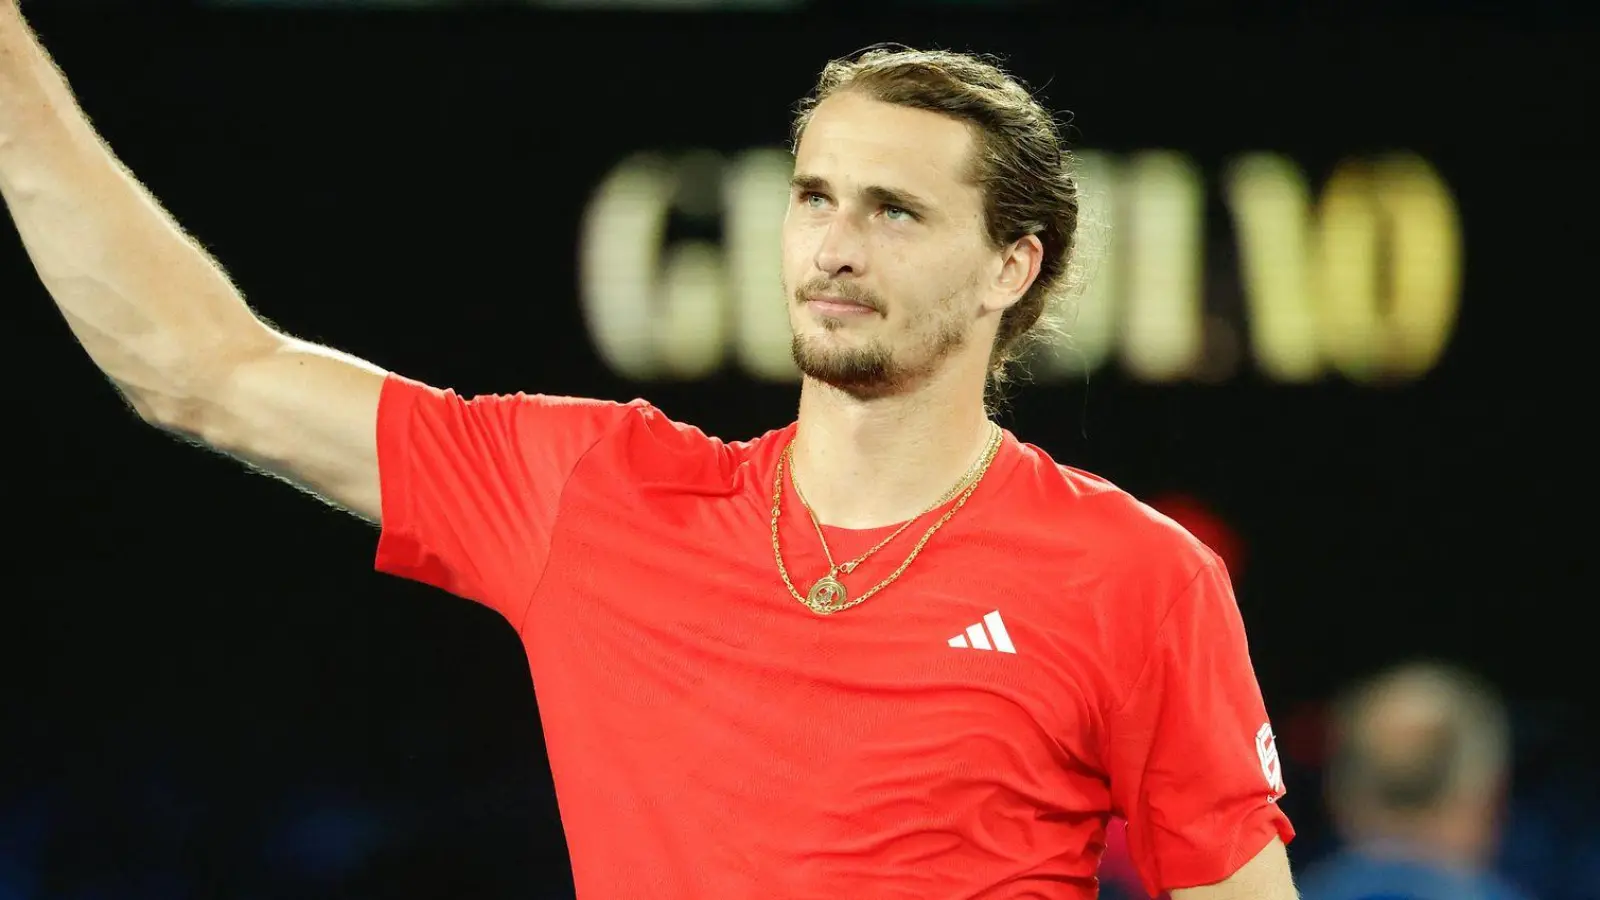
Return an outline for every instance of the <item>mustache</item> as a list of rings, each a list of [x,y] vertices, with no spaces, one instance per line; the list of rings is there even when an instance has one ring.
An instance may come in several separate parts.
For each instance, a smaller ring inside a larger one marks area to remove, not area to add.
[[[882,314],[884,306],[880,298],[870,291],[850,282],[835,282],[824,279],[816,279],[806,283],[795,291],[795,298],[801,303],[820,297],[838,298],[848,302],[858,304]]]

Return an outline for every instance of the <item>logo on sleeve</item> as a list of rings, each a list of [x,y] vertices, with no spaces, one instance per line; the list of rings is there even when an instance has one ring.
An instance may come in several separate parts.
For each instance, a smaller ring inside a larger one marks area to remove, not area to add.
[[[1274,734],[1270,722],[1261,726],[1255,737],[1256,748],[1262,771],[1274,797],[1284,794],[1284,787],[1281,763]]]

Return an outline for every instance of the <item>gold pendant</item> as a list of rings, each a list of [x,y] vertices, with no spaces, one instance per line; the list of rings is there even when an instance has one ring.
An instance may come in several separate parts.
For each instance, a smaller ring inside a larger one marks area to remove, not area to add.
[[[845,587],[831,572],[815,582],[808,593],[807,604],[816,612],[826,614],[837,610],[843,606],[848,598]]]

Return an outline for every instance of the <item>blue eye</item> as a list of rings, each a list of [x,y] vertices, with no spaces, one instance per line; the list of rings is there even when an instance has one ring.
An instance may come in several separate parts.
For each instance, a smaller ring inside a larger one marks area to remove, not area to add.
[[[888,206],[884,208],[885,215],[892,220],[899,220],[910,221],[915,219],[915,216],[909,211],[903,208],[892,206]]]

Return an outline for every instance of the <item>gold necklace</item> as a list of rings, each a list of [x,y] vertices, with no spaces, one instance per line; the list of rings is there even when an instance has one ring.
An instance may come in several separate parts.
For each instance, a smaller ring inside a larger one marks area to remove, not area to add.
[[[891,584],[909,567],[935,533],[941,528],[963,507],[985,475],[1002,444],[1002,430],[991,422],[991,435],[983,454],[952,488],[932,504],[861,555],[843,564],[835,563],[819,520],[795,481],[796,494],[807,512],[831,569],[814,583],[807,595],[802,596],[794,585],[783,560],[779,536],[779,527],[785,466],[792,470],[793,443],[788,444],[780,455],[775,471],[773,504],[771,515],[771,537],[775,560],[784,584],[792,596],[817,614],[828,615],[860,604]],[[923,516],[947,502],[960,493],[958,502],[927,529],[901,565],[887,577],[858,597],[850,598],[839,576],[849,574],[866,559],[887,545]]]
[[[807,512],[831,568],[830,574],[849,574],[866,559],[892,541],[923,516],[948,502],[967,487],[973,479],[981,475],[980,468],[986,465],[987,447],[957,482],[942,495],[871,548],[852,560],[841,564],[835,564],[823,530],[813,508],[809,503],[794,472],[791,444],[785,451],[785,459],[789,467],[790,479],[799,500]],[[999,427],[991,425],[990,444],[997,444],[1000,436]]]

